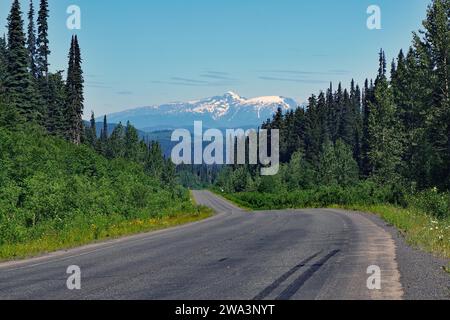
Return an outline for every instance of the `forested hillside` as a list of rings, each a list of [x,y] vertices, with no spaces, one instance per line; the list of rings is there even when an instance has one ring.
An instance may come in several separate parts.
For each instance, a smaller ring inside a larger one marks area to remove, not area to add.
[[[49,12],[47,0],[41,0],[36,20],[32,1],[29,8],[26,34],[19,0],[14,0],[7,20],[8,36],[0,39],[0,258],[12,258],[86,243],[91,241],[195,220],[207,216],[207,212],[192,203],[188,190],[178,185],[173,164],[163,157],[159,143],[147,143],[139,139],[137,130],[129,123],[125,126],[119,125],[109,134],[107,124],[102,130],[102,134],[97,138],[95,122],[85,128],[82,118],[84,107],[84,86],[81,51],[77,35],[72,37],[68,57],[68,65],[65,80],[63,71],[53,73],[49,71],[48,57],[51,53],[48,37],[48,22]]]
[[[413,208],[441,219],[444,230],[436,231],[436,239],[450,248],[449,226],[450,208],[450,99],[449,91],[450,71],[450,0],[434,0],[430,5],[421,31],[414,33],[411,47],[406,51],[400,51],[397,57],[389,62],[382,49],[379,53],[379,68],[375,80],[366,80],[362,87],[352,81],[347,90],[340,82],[336,88],[330,87],[310,97],[307,107],[284,113],[280,110],[274,117],[262,125],[267,129],[280,129],[280,156],[283,164],[278,176],[259,177],[259,169],[253,166],[238,166],[224,169],[218,177],[217,188],[244,206],[261,209],[339,205],[344,206],[367,206],[379,204],[392,204],[405,208]],[[435,230],[430,217],[421,230]]]

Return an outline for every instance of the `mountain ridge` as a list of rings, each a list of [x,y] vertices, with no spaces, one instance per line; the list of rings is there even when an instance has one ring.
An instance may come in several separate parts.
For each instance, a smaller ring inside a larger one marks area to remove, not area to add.
[[[125,123],[129,121],[138,129],[148,132],[160,130],[169,130],[179,128],[192,128],[194,121],[202,121],[204,126],[208,128],[243,128],[256,127],[260,126],[262,122],[272,117],[279,107],[285,112],[289,110],[294,109],[300,105],[293,99],[280,96],[265,96],[248,99],[241,96],[231,91],[219,96],[215,96],[199,100],[184,102],[175,102],[164,104],[135,108],[107,115],[109,123]]]

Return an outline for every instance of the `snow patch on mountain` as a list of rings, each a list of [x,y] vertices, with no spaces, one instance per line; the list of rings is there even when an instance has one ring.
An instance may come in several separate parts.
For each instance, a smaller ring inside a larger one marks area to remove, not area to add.
[[[170,103],[157,106],[152,106],[134,109],[109,115],[107,120],[112,123],[125,123],[129,121],[139,129],[148,131],[166,129],[192,127],[194,121],[203,121],[205,127],[226,128],[251,127],[260,126],[262,122],[272,117],[279,107],[284,111],[294,109],[299,106],[296,101],[292,99],[279,96],[267,96],[248,99],[242,97],[236,93],[230,91],[220,96],[216,96],[196,101]]]

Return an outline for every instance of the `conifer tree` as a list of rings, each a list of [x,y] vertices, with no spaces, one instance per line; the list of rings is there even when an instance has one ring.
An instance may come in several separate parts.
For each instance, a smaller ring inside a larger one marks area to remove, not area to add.
[[[50,54],[48,35],[48,21],[49,13],[48,4],[48,0],[40,0],[40,5],[38,13],[37,23],[38,27],[37,46],[37,63],[39,70],[39,76],[48,79],[48,65],[49,67],[48,58]]]
[[[164,169],[164,159],[162,155],[162,151],[161,146],[158,141],[152,141],[149,147],[149,152],[147,160],[145,164],[146,172],[157,179],[161,179],[160,178]]]
[[[346,144],[354,146],[355,132],[354,134],[356,124],[355,121],[355,117],[353,113],[354,109],[350,96],[346,88],[343,94],[341,107],[340,114],[340,119],[338,131],[338,137],[343,140]]]
[[[351,88],[351,96],[350,96],[352,108],[353,122],[353,127],[354,125],[353,132],[354,136],[353,141],[353,152],[354,158],[358,164],[361,174],[363,170],[362,159],[362,153],[361,149],[362,131],[361,96],[361,91],[359,85],[355,85],[354,79],[352,81]]]
[[[23,119],[30,121],[34,121],[38,115],[31,102],[31,98],[33,95],[31,83],[31,78],[28,72],[28,52],[25,45],[25,36],[21,10],[19,0],[14,0],[8,18],[8,75],[5,87],[8,93],[8,98],[11,107],[16,109]]]
[[[173,163],[171,159],[170,158],[166,160],[164,160],[164,168],[162,172],[162,176],[161,177],[163,185],[169,190],[173,192],[175,187],[176,181],[176,167]]]
[[[34,16],[34,11],[33,0],[30,0],[29,10],[28,15],[28,32],[27,45],[29,61],[29,69],[31,74],[36,80],[39,76],[36,58],[37,51],[36,48],[36,40]]]
[[[328,124],[327,125],[330,141],[334,141],[336,136],[335,127],[335,123],[337,114],[337,110],[336,110],[334,97],[333,86],[331,82],[330,85],[328,89],[327,88],[326,98],[327,112],[328,110],[327,120]]]
[[[315,95],[312,95],[309,99],[307,110],[305,116],[305,155],[306,159],[312,163],[317,163],[318,158],[321,148],[321,135],[320,120],[317,108],[317,99]]]
[[[335,142],[339,139],[339,133],[342,114],[343,104],[343,92],[342,85],[343,84],[339,83],[338,88],[334,95],[334,111],[332,112],[333,116],[331,120],[332,124],[331,128],[332,136],[332,141]]]
[[[137,131],[131,124],[128,120],[128,122],[126,127],[125,136],[125,155],[124,153],[125,158],[133,161],[137,161],[138,160],[139,152],[139,139]]]
[[[317,107],[318,119],[320,131],[320,144],[323,145],[326,141],[330,141],[330,131],[328,126],[329,122],[328,116],[329,114],[327,108],[327,103],[325,94],[322,90],[319,94],[317,102]]]
[[[106,143],[107,140],[109,135],[108,128],[107,117],[105,114],[103,122],[103,129],[102,127],[101,132],[100,139],[103,140],[101,141]]]
[[[47,103],[47,115],[45,119],[47,129],[50,134],[55,135],[64,136],[66,126],[65,111],[66,97],[65,84],[63,78],[62,71],[53,74],[49,74],[48,89],[49,87],[49,99]]]
[[[81,66],[82,61],[77,36],[72,36],[71,48],[69,54],[69,65],[67,73],[66,89],[67,99],[66,109],[67,111],[66,118],[67,116],[67,136],[70,141],[75,144],[81,144],[81,137],[83,130],[82,116],[84,107],[84,100],[83,91],[84,85],[83,74]]]
[[[433,152],[435,159],[435,166],[433,174],[433,178],[437,185],[450,187],[450,83],[450,0],[433,0],[432,4],[428,7],[427,18],[423,23],[425,30],[423,31],[424,37],[422,45],[430,59],[434,77],[429,78],[429,83],[432,87],[433,94],[432,105],[429,110],[428,117],[428,132],[429,138],[433,145]]]
[[[87,144],[91,146],[92,148],[96,148],[97,146],[97,132],[95,116],[94,112],[92,110],[91,115],[90,124],[88,128],[86,128],[86,140]]]
[[[380,50],[380,66],[374,93],[374,102],[369,102],[370,110],[368,126],[369,159],[375,175],[381,183],[392,182],[397,180],[398,176],[399,167],[403,150],[403,139],[399,124],[397,110],[394,101],[393,95],[386,76],[386,62],[384,52]]]
[[[5,36],[1,37],[0,38],[0,97],[2,97],[5,93],[5,88],[7,76],[8,64],[8,60],[7,53],[8,55],[7,49],[7,45]]]
[[[125,134],[126,134],[124,126],[120,122],[114,129],[111,134],[108,140],[108,137],[105,143],[106,149],[106,155],[109,159],[120,158],[124,158],[125,156]]]
[[[361,151],[362,173],[365,178],[369,177],[372,172],[372,168],[369,157],[370,150],[369,131],[369,120],[371,112],[371,105],[373,102],[373,88],[369,84],[368,78],[365,81],[363,100],[362,130]]]

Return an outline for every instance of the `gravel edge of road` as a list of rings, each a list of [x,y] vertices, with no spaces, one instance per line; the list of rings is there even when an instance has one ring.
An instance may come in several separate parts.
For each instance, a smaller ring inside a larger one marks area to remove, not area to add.
[[[397,260],[398,266],[401,276],[401,281],[403,285],[404,295],[404,300],[450,300],[450,274],[446,273],[442,268],[450,263],[445,259],[437,257],[432,254],[413,247],[408,244],[405,238],[398,229],[388,223],[377,215],[363,212],[358,212],[366,217],[389,233],[395,241],[397,248]]]

